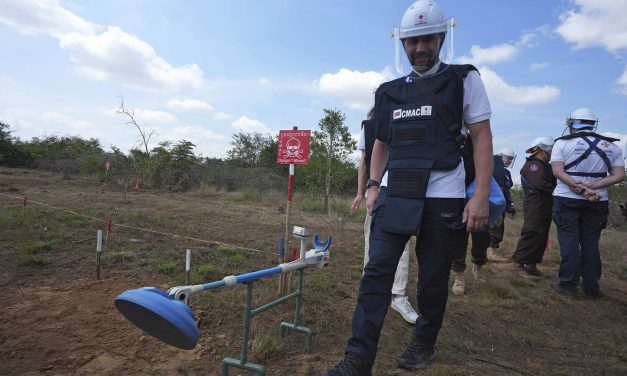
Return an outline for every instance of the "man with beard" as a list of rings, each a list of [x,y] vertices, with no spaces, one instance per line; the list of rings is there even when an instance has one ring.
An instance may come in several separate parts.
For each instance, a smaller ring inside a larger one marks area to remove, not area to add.
[[[451,65],[441,62],[439,55],[448,32],[454,24],[453,19],[445,19],[441,10],[433,0],[418,0],[408,8],[395,35],[399,53],[404,50],[412,69],[411,74],[381,85],[375,93],[375,121],[377,130],[370,168],[367,206],[372,215],[369,261],[365,268],[352,321],[352,335],[347,344],[344,358],[332,369],[322,372],[322,376],[352,375],[357,376],[371,376],[381,330],[389,305],[396,266],[408,239],[416,234],[416,253],[419,268],[417,298],[419,316],[413,330],[411,341],[397,362],[398,367],[408,369],[424,368],[434,359],[437,337],[443,321],[448,295],[448,283],[452,261],[464,255],[467,244],[467,232],[481,229],[486,225],[488,214],[488,200],[492,167],[492,138],[490,124],[491,109],[484,86],[476,69],[469,65]],[[467,134],[472,140],[476,187],[474,195],[466,202],[466,171],[462,155]]]

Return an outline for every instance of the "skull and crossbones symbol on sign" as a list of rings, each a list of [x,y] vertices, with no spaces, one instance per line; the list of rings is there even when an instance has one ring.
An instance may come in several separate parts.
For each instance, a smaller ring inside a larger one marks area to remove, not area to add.
[[[303,151],[301,149],[300,151],[301,144],[299,140],[295,138],[290,138],[286,143],[286,147],[287,147],[283,154],[283,158],[302,158]]]

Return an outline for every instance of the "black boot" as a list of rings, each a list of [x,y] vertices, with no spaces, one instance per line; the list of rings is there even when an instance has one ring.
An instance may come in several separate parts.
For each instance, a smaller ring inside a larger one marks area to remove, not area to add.
[[[426,367],[435,357],[434,349],[433,348],[420,343],[416,339],[412,339],[412,341],[401,356],[398,358],[397,363],[398,367],[406,369],[421,369]]]
[[[344,359],[338,363],[335,367],[327,371],[321,372],[320,376],[372,376],[371,365],[363,359],[352,353],[346,353]]]

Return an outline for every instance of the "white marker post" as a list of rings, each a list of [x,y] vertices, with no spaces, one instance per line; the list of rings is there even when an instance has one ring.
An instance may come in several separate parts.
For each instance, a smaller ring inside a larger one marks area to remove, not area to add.
[[[186,285],[189,285],[190,283],[190,276],[191,256],[191,251],[192,250],[188,249],[186,251],[186,264],[185,268],[186,274]]]
[[[97,254],[96,263],[97,275],[97,279],[100,280],[100,271],[101,259],[102,245],[103,231],[98,229],[97,234],[97,248],[96,250]]]

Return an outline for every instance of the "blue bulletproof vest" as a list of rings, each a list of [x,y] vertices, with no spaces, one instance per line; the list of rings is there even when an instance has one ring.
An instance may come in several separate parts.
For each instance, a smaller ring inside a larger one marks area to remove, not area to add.
[[[461,159],[459,148],[452,135],[438,115],[436,107],[422,94],[412,81],[418,78],[429,87],[440,103],[458,124],[462,124],[463,108],[463,80],[470,70],[477,70],[472,65],[449,65],[441,64],[440,72],[430,76],[422,78],[408,76],[384,84],[376,91],[379,102],[378,116],[382,116],[380,107],[385,106],[383,110],[387,112],[389,128],[390,162],[396,160],[421,158],[433,160],[432,168],[438,170],[449,170],[457,167]]]
[[[441,64],[439,72],[433,75],[422,78],[407,76],[382,84],[375,94],[375,103],[377,127],[377,136],[381,138],[387,133],[387,142],[389,146],[389,156],[387,168],[388,178],[386,204],[394,216],[384,216],[383,230],[391,232],[410,235],[419,233],[423,207],[431,170],[452,170],[461,163],[462,155],[452,133],[443,122],[438,114],[438,107],[448,112],[457,124],[462,124],[463,112],[463,80],[470,70],[477,70],[471,65],[450,65]],[[437,107],[421,92],[412,80],[419,79],[427,86],[440,103]]]

